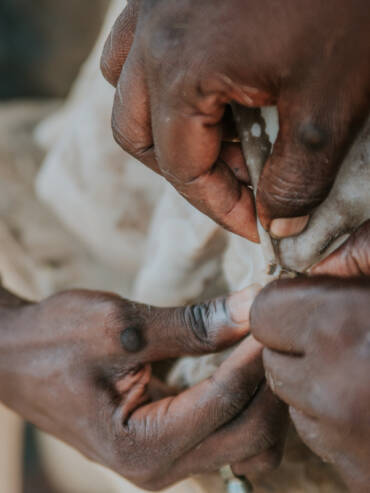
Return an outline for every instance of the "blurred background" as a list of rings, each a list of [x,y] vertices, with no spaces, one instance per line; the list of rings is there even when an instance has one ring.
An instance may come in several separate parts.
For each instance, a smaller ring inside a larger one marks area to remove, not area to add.
[[[64,98],[97,37],[108,5],[108,0],[0,0],[0,99],[5,100],[23,98]]]
[[[43,151],[31,145],[31,128],[53,108],[61,104],[68,93],[83,63],[92,49],[102,25],[109,1],[105,0],[0,0],[0,129],[13,129],[14,133],[8,136],[5,130],[0,138],[0,167],[3,171],[9,163],[14,164],[15,154],[22,154],[21,146],[26,154],[31,152],[34,156],[36,165],[40,163]],[[40,459],[35,431],[31,424],[21,425],[21,464],[23,483],[19,481],[17,485],[5,483],[5,479],[1,480],[1,493],[12,493],[17,489],[26,493],[57,493],[57,487],[51,484]],[[12,464],[5,460],[6,468],[18,468],[17,464]],[[9,437],[9,445],[6,451],[12,454],[12,446],[10,441],[15,437]],[[17,148],[13,153],[12,140],[17,141]],[[2,440],[6,442],[7,435],[2,434]]]

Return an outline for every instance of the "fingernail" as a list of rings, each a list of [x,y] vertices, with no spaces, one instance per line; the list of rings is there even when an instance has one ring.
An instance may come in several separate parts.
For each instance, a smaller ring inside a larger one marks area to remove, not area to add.
[[[275,219],[271,222],[270,229],[270,235],[277,239],[297,235],[303,231],[306,227],[311,216],[307,215],[305,216],[290,218],[281,218]]]
[[[249,316],[251,307],[256,297],[263,287],[259,284],[256,283],[249,286],[241,291],[234,293],[228,298],[228,306],[230,315],[233,321],[238,324],[243,324],[248,323],[248,329],[249,327]]]

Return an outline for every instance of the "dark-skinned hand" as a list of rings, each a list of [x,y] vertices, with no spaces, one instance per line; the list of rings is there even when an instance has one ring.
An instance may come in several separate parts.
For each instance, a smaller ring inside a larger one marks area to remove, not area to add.
[[[312,277],[304,279],[284,280],[273,283],[263,290],[254,303],[251,313],[251,328],[255,338],[265,345],[263,357],[267,380],[274,393],[289,405],[290,414],[298,432],[306,444],[323,459],[335,465],[353,492],[368,493],[370,484],[370,298],[370,221],[367,221],[341,248],[312,270]]]
[[[279,110],[280,132],[272,155],[264,169],[258,190],[257,208],[264,227],[279,237],[297,234],[305,227],[310,213],[328,194],[344,156],[370,109],[370,51],[369,32],[370,2],[366,0],[223,0],[131,0],[118,19],[105,46],[101,64],[104,76],[117,87],[112,120],[114,137],[125,150],[163,176],[192,204],[229,230],[254,241],[258,239],[255,222],[254,201],[248,186],[249,180],[239,144],[230,142],[231,131],[225,109],[231,101],[251,108],[276,104]]]
[[[159,489],[192,474],[216,470],[231,461],[240,473],[261,472],[276,465],[281,455],[286,425],[286,406],[279,401],[266,386],[261,356],[262,346],[251,337],[244,340],[213,376],[188,390],[178,393],[153,376],[151,363],[184,355],[198,355],[223,349],[243,338],[249,330],[249,308],[257,292],[253,287],[229,297],[183,308],[164,309],[134,303],[108,293],[85,291],[67,291],[35,304],[25,303],[2,290],[0,300],[0,400],[34,424],[70,444],[91,459],[110,468],[143,488]]]

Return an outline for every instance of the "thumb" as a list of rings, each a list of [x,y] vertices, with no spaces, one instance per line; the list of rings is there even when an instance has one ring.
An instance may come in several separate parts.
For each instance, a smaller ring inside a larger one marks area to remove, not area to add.
[[[340,247],[329,256],[312,269],[309,273],[316,275],[331,275],[343,277],[370,276],[370,220],[368,220]]]
[[[127,5],[116,21],[105,43],[100,63],[102,74],[109,83],[115,87],[118,81],[132,44],[136,27],[139,8],[140,0],[129,0]]]
[[[325,199],[333,184],[342,161],[349,147],[365,119],[369,108],[369,83],[367,79],[357,77],[352,74],[352,80],[346,75],[340,74],[339,80],[333,80],[333,71],[331,76],[316,74],[316,79],[306,82],[304,87],[286,94],[282,93],[278,105],[280,121],[280,130],[273,152],[262,173],[257,196],[257,207],[262,224],[274,236],[280,238],[299,234],[307,225],[311,211]]]
[[[249,331],[249,314],[251,306],[260,289],[260,285],[253,285],[241,291],[226,297],[222,297],[198,304],[174,308],[156,308],[143,305],[135,305],[139,311],[135,318],[141,322],[133,327],[129,326],[121,333],[121,342],[124,349],[129,352],[138,354],[132,356],[142,363],[146,363],[188,355],[197,355],[215,352],[231,346],[244,337]],[[136,344],[136,339],[141,340],[140,344]]]

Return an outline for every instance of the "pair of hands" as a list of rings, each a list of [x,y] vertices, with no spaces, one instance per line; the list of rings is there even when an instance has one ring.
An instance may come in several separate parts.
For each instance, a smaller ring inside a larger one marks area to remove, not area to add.
[[[205,1],[132,0],[117,22],[105,49],[101,65],[106,76],[117,88],[113,117],[114,136],[125,149],[156,171],[164,175],[191,203],[231,231],[256,241],[254,202],[248,186],[249,180],[239,144],[230,142],[234,134],[224,109],[231,100],[247,106],[278,104],[281,130],[274,151],[264,170],[257,197],[257,208],[264,226],[278,236],[298,232],[297,223],[279,229],[273,219],[305,216],[326,197],[343,157],[369,108],[370,52],[367,23],[368,7],[366,0],[313,2],[287,1],[277,6],[270,0],[255,0]],[[235,473],[250,476],[278,463],[286,427],[286,408],[265,385],[261,346],[252,338],[246,338],[212,378],[178,395],[152,375],[151,363],[164,359],[219,350],[238,341],[249,331],[249,309],[254,293],[244,293],[196,307],[163,309],[134,304],[111,294],[77,291],[62,293],[37,304],[26,304],[2,293],[0,357],[1,400],[43,429],[70,443],[90,458],[106,465],[144,488],[157,489],[191,474],[215,470],[231,462]],[[356,491],[365,491],[369,437],[367,376],[369,372],[368,356],[369,280],[349,279],[341,281],[315,277],[274,283],[259,295],[251,313],[251,330],[267,348],[262,354],[269,384],[288,405],[299,434],[314,451],[335,463]],[[369,276],[369,234],[367,225],[347,246],[317,268],[315,274],[358,275],[358,265]]]
[[[287,0],[278,3],[273,0],[179,0],[128,0],[128,5],[117,21],[105,46],[101,64],[104,76],[117,87],[112,120],[114,137],[123,148],[155,171],[161,174],[188,200],[200,210],[231,231],[254,241],[258,239],[255,221],[255,205],[240,145],[231,141],[234,134],[226,107],[232,101],[248,107],[257,107],[276,104],[279,110],[280,130],[273,152],[263,171],[257,196],[257,211],[264,227],[280,237],[298,233],[306,226],[309,213],[323,201],[332,186],[341,162],[370,108],[370,44],[368,38],[369,0]]]
[[[63,292],[35,305],[27,303],[2,292],[0,310],[0,399],[27,419],[75,447],[88,457],[110,468],[144,488],[159,489],[192,474],[214,471],[231,462],[235,474],[253,477],[278,465],[282,454],[287,423],[287,403],[294,423],[302,438],[313,451],[334,463],[356,492],[367,491],[370,451],[369,394],[370,247],[370,220],[344,246],[315,268],[312,278],[278,281],[265,288],[254,301],[258,289],[252,287],[238,293],[203,304],[171,309],[157,308],[128,301],[109,293],[78,291]],[[213,377],[179,394],[167,386],[152,373],[152,363],[191,354],[195,355],[221,350],[241,340],[251,330],[254,336],[243,340]],[[265,370],[269,386],[282,401],[277,399],[265,383]],[[322,274],[341,275],[343,279]]]
[[[280,132],[271,157],[264,168],[257,195],[257,211],[264,227],[278,237],[299,233],[307,223],[307,216],[328,194],[343,158],[368,112],[370,88],[370,49],[367,23],[369,9],[367,0],[298,2],[290,0],[278,5],[270,0],[203,1],[132,0],[117,21],[106,44],[102,60],[103,75],[117,88],[112,119],[114,137],[123,148],[165,178],[191,203],[226,228],[253,241],[258,241],[255,220],[255,206],[240,145],[232,141],[236,134],[228,118],[227,104],[233,101],[251,107],[276,104],[279,110]],[[364,438],[369,427],[365,413],[369,398],[365,383],[369,368],[366,359],[369,311],[367,305],[369,290],[368,280],[337,280],[312,278],[274,283],[259,296],[252,312],[252,332],[265,345],[264,362],[271,387],[290,407],[292,417],[301,436],[315,452],[337,464],[350,484],[362,485],[368,451]],[[349,277],[369,274],[368,229],[366,224],[360,234],[312,273]],[[234,464],[234,472],[242,474],[243,470]]]

